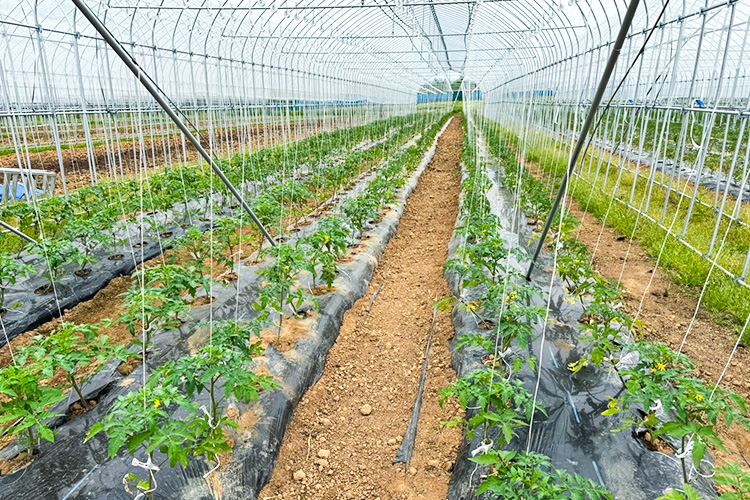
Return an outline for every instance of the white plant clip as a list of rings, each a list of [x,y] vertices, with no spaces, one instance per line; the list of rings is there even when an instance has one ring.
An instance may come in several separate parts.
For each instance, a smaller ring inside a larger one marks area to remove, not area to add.
[[[201,405],[199,408],[206,416],[208,419],[208,424],[211,429],[214,430],[218,427],[218,422],[213,422],[213,418],[207,409],[205,405]],[[221,461],[217,455],[217,465],[203,475],[203,478],[207,480],[210,475],[216,471],[221,467]]]
[[[144,469],[151,472],[157,472],[161,469],[157,465],[153,463],[151,457],[148,457],[147,461],[143,462],[134,457],[130,465]]]
[[[660,399],[657,399],[654,403],[649,409],[649,411],[653,411],[656,417],[661,420],[668,416],[664,410],[663,405]]]
[[[619,362],[617,365],[617,370],[629,370],[634,368],[638,365],[639,361],[639,353],[636,351],[631,351],[621,357]]]
[[[143,462],[134,457],[131,463],[132,466],[144,469],[144,470],[148,471],[150,477],[153,481],[153,486],[150,490],[141,491],[134,498],[134,500],[141,500],[157,489],[157,484],[153,473],[160,471],[160,467],[153,463],[151,457],[148,457],[147,461]],[[127,480],[128,476],[123,477],[123,483],[125,486],[126,491],[130,492],[127,486]]]
[[[512,348],[509,347],[508,349],[501,353],[498,353],[498,357],[502,358],[503,359],[507,356],[512,353]]]
[[[471,456],[474,457],[478,455],[485,455],[492,449],[493,443],[492,439],[491,441],[485,442],[480,446],[471,451]]]

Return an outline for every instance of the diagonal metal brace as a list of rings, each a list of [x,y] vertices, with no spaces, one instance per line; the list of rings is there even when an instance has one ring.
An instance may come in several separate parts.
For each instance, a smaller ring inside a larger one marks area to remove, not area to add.
[[[5,229],[23,239],[33,244],[37,244],[37,241],[33,239],[19,230],[13,227],[2,221],[0,221],[0,227]]]
[[[147,73],[139,66],[135,60],[124,48],[82,0],[71,0],[74,4],[137,78],[150,94],[178,127],[203,158],[208,162],[212,169],[232,194],[272,246],[276,245],[275,241],[235,187],[200,143],[164,98]]]
[[[630,0],[629,4],[613,47],[602,75],[586,119],[582,128],[568,167],[563,178],[555,200],[547,219],[542,233],[525,277],[529,282],[536,263],[565,192],[569,180],[576,166],[587,135],[595,118],[600,103],[605,92],[611,76],[616,64],[622,47],[626,38],[639,4],[639,0]]]

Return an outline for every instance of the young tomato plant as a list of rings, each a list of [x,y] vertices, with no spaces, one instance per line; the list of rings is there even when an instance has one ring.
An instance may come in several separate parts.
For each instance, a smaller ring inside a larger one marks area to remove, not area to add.
[[[374,200],[364,195],[352,200],[347,200],[342,206],[342,211],[347,218],[353,230],[352,235],[353,239],[356,235],[357,231],[362,231],[366,223],[378,217],[378,206]]]
[[[40,369],[44,378],[52,378],[58,369],[64,372],[69,386],[77,393],[82,408],[87,411],[90,407],[89,403],[84,397],[82,388],[103,366],[106,361],[115,358],[125,361],[128,356],[124,346],[115,345],[110,342],[108,336],[99,336],[101,328],[108,326],[109,322],[95,325],[78,325],[71,323],[64,323],[48,336],[36,336],[32,345],[22,351],[22,359],[33,358]],[[79,372],[90,366],[94,362],[98,363],[98,367],[83,377],[79,377]]]
[[[163,294],[173,300],[182,300],[182,297],[186,294],[195,299],[200,288],[209,289],[211,284],[210,277],[201,273],[199,270],[191,266],[184,268],[180,266],[172,264],[162,264],[149,269],[144,269],[133,274],[134,280],[140,283],[144,283],[146,287],[155,287],[161,289]]]
[[[676,353],[663,344],[657,342],[641,341],[626,348],[626,352],[638,352],[638,361],[635,367],[621,371],[621,375],[628,379],[626,385],[627,390],[621,401],[614,400],[604,415],[611,415],[634,407],[646,409],[647,415],[643,421],[626,418],[624,428],[643,425],[657,438],[664,435],[681,440],[681,459],[684,484],[690,484],[695,478],[690,470],[699,469],[711,444],[725,452],[724,444],[716,428],[720,417],[729,428],[736,422],[750,430],[747,404],[742,396],[718,386],[714,392],[702,381],[692,375],[695,367],[685,355]],[[690,448],[693,452],[688,456],[686,452]]]
[[[228,270],[232,269],[238,256],[236,252],[239,245],[248,239],[249,234],[242,234],[241,230],[244,225],[242,218],[220,218],[214,222],[213,234],[218,244],[218,253],[214,253],[214,258],[220,265],[224,265]]]
[[[50,240],[46,239],[38,242],[34,247],[35,252],[43,261],[42,274],[49,282],[43,293],[48,293],[52,291],[54,284],[58,282],[64,271],[63,266],[73,262],[77,262],[80,251],[76,248],[67,240]]]
[[[91,429],[86,439],[87,442],[103,431],[109,436],[108,455],[113,459],[123,447],[134,457],[145,456],[145,467],[148,473],[147,479],[142,479],[133,473],[129,477],[139,492],[151,500],[155,498],[156,483],[155,476],[160,466],[167,462],[174,468],[178,463],[187,466],[189,457],[195,454],[201,444],[210,437],[213,431],[196,403],[191,400],[173,385],[162,385],[161,372],[155,372],[140,391],[131,392],[121,397],[115,402],[103,421],[95,424]],[[215,447],[217,453],[230,449],[226,442]],[[181,418],[172,418],[171,413],[181,410]],[[165,456],[162,460],[158,458],[157,452]]]
[[[592,269],[588,264],[587,253],[586,249],[581,243],[574,239],[565,239],[563,242],[563,250],[558,252],[557,263],[557,273],[561,280],[565,281],[565,290],[571,295],[580,298],[591,291],[592,284],[591,281],[595,276]]]
[[[476,414],[467,421],[467,432],[470,439],[474,439],[476,429],[482,427],[483,435],[487,436],[490,427],[497,427],[500,431],[502,442],[496,444],[501,447],[509,443],[516,434],[514,429],[525,426],[527,421],[531,418],[534,410],[533,397],[523,388],[523,382],[519,380],[510,381],[499,373],[484,367],[465,376],[447,388],[440,391],[442,406],[449,398],[457,398],[464,409],[472,408],[476,410]],[[460,418],[448,423],[449,427],[464,423]],[[545,414],[544,408],[537,404],[536,409]]]
[[[613,498],[605,489],[593,481],[554,467],[547,456],[540,454],[498,450],[491,450],[489,453],[470,459],[477,464],[491,467],[492,472],[482,483],[477,493],[484,498],[501,498],[505,500],[525,500],[529,499],[546,500],[557,500],[570,498],[582,500],[601,500]]]
[[[184,381],[186,395],[191,398],[204,392],[208,393],[210,400],[209,414],[212,426],[224,426],[231,425],[231,421],[222,416],[222,406],[231,395],[245,403],[257,401],[259,394],[262,390],[270,390],[277,386],[272,376],[256,375],[250,368],[253,357],[261,355],[264,351],[259,340],[252,342],[251,337],[259,335],[259,329],[230,322],[226,322],[218,325],[212,336],[210,343],[194,355],[164,366],[165,384],[181,385]],[[221,387],[223,395],[218,392],[220,382],[224,382]],[[252,324],[258,326],[257,322]]]
[[[511,303],[495,328],[500,334],[502,341],[501,347],[503,353],[508,350],[513,342],[516,341],[521,349],[525,349],[535,337],[535,332],[531,324],[540,321],[544,314],[544,309],[540,307],[533,307],[515,303]]]
[[[591,345],[591,350],[579,360],[569,364],[569,368],[573,373],[577,373],[591,362],[598,366],[608,360],[614,367],[620,360],[616,357],[624,344],[621,334],[621,329],[627,329],[631,327],[633,322],[629,315],[615,309],[608,300],[596,300],[588,309],[589,323],[581,327],[584,334],[580,339],[580,343],[587,343]]]
[[[293,180],[285,183],[276,185],[271,188],[270,193],[283,208],[284,203],[290,204],[293,211],[300,212],[307,201],[313,196],[312,192],[299,182]]]
[[[19,279],[26,279],[34,270],[33,266],[23,264],[17,259],[11,255],[5,254],[0,254],[0,317],[10,309],[20,307],[21,303],[13,304],[6,308],[5,300],[6,290],[11,286],[15,285]]]
[[[157,328],[170,329],[179,327],[181,323],[178,317],[189,310],[188,304],[182,300],[182,295],[186,292],[195,294],[197,287],[203,283],[198,283],[194,276],[177,266],[157,266],[159,267],[138,272],[134,276],[133,285],[129,291],[124,294],[125,299],[123,304],[125,311],[120,317],[120,321],[127,325],[128,330],[133,337],[143,337],[138,340],[134,340],[134,344],[149,348],[152,336]]]
[[[689,485],[684,485],[684,491],[681,492],[676,490],[672,490],[663,496],[656,499],[657,500],[702,500],[698,491],[694,488]],[[725,498],[723,495],[721,498]]]
[[[336,263],[340,255],[345,253],[347,245],[349,231],[341,217],[329,217],[321,221],[317,231],[306,239],[310,249],[307,256],[308,261],[305,267],[311,274],[313,278],[313,286],[316,286],[315,281],[318,275],[317,267],[320,267],[320,276],[330,289],[336,276],[337,268]]]
[[[61,415],[47,410],[64,399],[63,391],[56,388],[41,386],[41,382],[45,378],[36,366],[32,365],[24,367],[12,365],[0,371],[0,393],[3,397],[0,407],[0,425],[11,424],[6,431],[10,435],[21,435],[26,437],[29,457],[35,453],[39,439],[54,442],[55,435],[45,422]]]
[[[721,496],[721,500],[745,500],[750,497],[750,473],[746,472],[736,463],[731,463],[727,465],[716,469],[715,481],[719,484],[732,488],[733,491],[725,493]]]
[[[254,308],[261,312],[261,318],[266,319],[269,315],[269,308],[274,310],[280,314],[277,336],[277,342],[280,337],[285,305],[289,305],[295,317],[299,316],[301,306],[308,296],[302,288],[295,288],[295,283],[300,272],[306,265],[306,257],[301,247],[282,244],[265,249],[261,256],[269,256],[274,259],[273,263],[263,268],[260,273],[267,281],[260,293],[258,303],[254,304]]]
[[[210,247],[205,240],[202,231],[192,226],[184,235],[174,240],[173,243],[175,249],[184,251],[187,255],[187,258],[183,258],[175,253],[172,258],[173,265],[178,259],[189,267],[194,268],[196,272],[203,274],[210,273],[210,268],[206,263],[211,257],[211,251]]]
[[[101,244],[108,244],[109,240],[107,235],[102,228],[102,223],[99,216],[96,215],[92,217],[73,217],[66,226],[66,233],[70,239],[78,241],[83,246],[83,252],[79,252],[74,259],[75,263],[81,267],[76,272],[80,277],[90,273],[90,269],[87,269],[87,265],[96,263],[96,259],[90,253]]]

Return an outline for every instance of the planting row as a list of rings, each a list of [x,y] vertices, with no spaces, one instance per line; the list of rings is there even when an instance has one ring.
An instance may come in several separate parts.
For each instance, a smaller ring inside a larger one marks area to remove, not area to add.
[[[16,204],[5,209],[4,217],[42,238],[40,243],[16,256],[0,253],[0,309],[6,337],[11,338],[61,314],[63,310],[91,297],[115,277],[127,274],[138,264],[161,254],[166,247],[188,247],[210,226],[217,233],[216,246],[230,263],[237,243],[231,237],[246,219],[207,166],[181,168],[145,179],[145,184],[135,180],[125,184],[105,184],[77,191],[67,200],[60,198],[43,200],[35,204]],[[241,187],[259,217],[273,232],[280,233],[282,224],[338,189],[364,165],[371,165],[408,140],[429,117],[412,116],[302,140],[296,145],[234,158],[224,166],[228,176]],[[292,172],[286,172],[286,166],[292,159],[300,163]],[[361,144],[365,138],[384,136],[379,141]],[[55,227],[55,233],[45,230],[46,226]],[[256,233],[253,229],[246,237],[252,239]],[[352,153],[342,153],[359,144]]]
[[[650,448],[665,451],[680,467],[682,482],[660,498],[686,498],[713,497],[713,491],[697,491],[705,488],[704,478],[714,475],[716,482],[728,487],[722,498],[737,499],[750,493],[750,476],[735,463],[714,469],[708,455],[709,446],[724,449],[720,428],[740,425],[750,429],[746,401],[739,395],[719,387],[710,387],[696,376],[695,365],[683,354],[673,351],[662,343],[643,340],[634,341],[632,332],[639,326],[622,310],[618,301],[621,291],[618,285],[599,277],[591,268],[591,257],[584,246],[571,235],[577,222],[571,216],[554,221],[556,230],[552,237],[556,254],[553,261],[555,274],[563,284],[566,300],[581,305],[583,312],[579,319],[579,332],[574,342],[580,346],[578,358],[567,364],[574,381],[579,378],[584,381],[587,371],[604,369],[620,378],[622,390],[612,395],[602,415],[616,420],[613,432],[633,432],[644,440]],[[546,187],[521,167],[497,127],[490,124],[483,129],[492,156],[499,158],[505,185],[515,196],[534,224],[549,213],[551,203]],[[503,353],[509,344],[484,344],[490,352]],[[511,312],[514,293],[520,297],[530,296],[530,292],[519,293],[514,291],[505,297]],[[526,319],[532,321],[541,317],[542,311],[526,311]],[[513,326],[500,327],[498,337],[504,340],[507,336],[504,330]],[[504,308],[500,315],[493,311],[493,317],[506,319]]]
[[[84,428],[80,420],[95,422],[88,432],[89,445],[74,444],[78,453],[96,456],[102,433],[108,435],[108,457],[119,457],[110,467],[97,460],[95,466],[123,470],[125,456],[132,455],[137,467],[126,475],[126,489],[150,498],[160,498],[158,486],[166,464],[189,471],[193,466],[215,473],[244,440],[238,410],[245,411],[267,390],[266,402],[278,400],[282,394],[288,394],[300,376],[307,380],[312,376],[291,373],[286,364],[270,375],[255,373],[258,362],[272,368],[280,357],[273,346],[263,355],[269,332],[275,332],[277,347],[286,322],[309,322],[320,304],[313,293],[321,282],[330,293],[344,253],[363,231],[381,217],[382,208],[395,201],[395,194],[414,170],[443,123],[433,125],[410,146],[397,151],[352,189],[335,214],[309,223],[283,243],[260,252],[260,266],[234,264],[239,278],[228,292],[214,291],[196,256],[177,264],[167,264],[140,271],[126,300],[140,305],[122,316],[134,334],[145,364],[138,369],[147,382],[142,386],[133,380],[126,388],[120,384],[83,418],[70,423],[78,429],[64,432],[69,445]],[[39,439],[51,440],[63,429],[54,427],[57,416],[51,406],[62,399],[62,388],[40,388],[40,380],[61,370],[86,407],[90,405],[80,375],[96,355],[101,366],[109,355],[122,359],[135,354],[112,346],[100,335],[103,325],[65,325],[20,354],[15,365],[0,373],[3,380],[36,380],[1,390],[10,400],[3,408],[2,422],[15,422],[8,432],[27,436],[27,452],[20,454],[30,457]],[[211,312],[186,317],[189,308],[183,297],[204,288],[222,298],[210,306]],[[76,337],[78,347],[56,354],[48,347],[63,344],[68,337]],[[284,432],[275,421],[285,421],[272,413],[262,427],[271,426],[275,438]],[[341,308],[357,299],[347,297],[347,303],[326,297],[323,303]],[[34,474],[50,462],[43,452],[39,470],[36,464],[23,474]],[[83,471],[70,471],[62,481],[79,480]],[[213,321],[199,328],[201,317]],[[49,454],[61,453],[51,446]],[[182,477],[183,472],[166,478]],[[119,491],[108,485],[110,493]]]
[[[530,498],[556,499],[565,497],[598,499],[609,497],[605,490],[593,481],[555,467],[547,456],[523,450],[515,444],[518,429],[527,426],[536,411],[545,414],[545,408],[526,387],[519,374],[524,367],[536,370],[537,358],[529,355],[529,348],[536,335],[533,325],[544,318],[544,309],[536,304],[541,297],[540,291],[521,277],[519,263],[526,259],[524,251],[506,242],[500,218],[494,213],[488,195],[492,185],[476,152],[477,132],[469,120],[469,131],[465,140],[463,156],[465,171],[462,187],[461,211],[454,241],[455,253],[446,265],[446,275],[456,296],[437,303],[437,307],[452,307],[457,328],[454,363],[460,378],[456,383],[442,391],[443,400],[456,397],[466,412],[465,419],[453,421],[447,425],[463,425],[472,449],[470,461],[487,469],[489,474],[476,474],[482,478],[476,493],[487,498],[525,499]],[[471,482],[474,473],[459,479],[460,472],[454,474],[451,498],[464,498],[456,490],[471,490],[471,486],[455,484],[460,480]],[[482,351],[481,362],[458,361],[466,351]],[[462,316],[474,326],[473,330],[463,328]]]

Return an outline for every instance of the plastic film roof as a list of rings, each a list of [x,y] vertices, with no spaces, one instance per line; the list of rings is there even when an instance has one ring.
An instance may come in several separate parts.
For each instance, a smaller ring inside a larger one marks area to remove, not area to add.
[[[444,88],[442,83],[463,77],[487,91],[558,62],[599,48],[605,54],[618,29],[627,2],[615,0],[416,0],[154,0],[88,0],[88,4],[109,29],[174,96],[189,95],[185,87],[192,79],[190,93],[242,94],[241,88],[226,75],[222,89],[213,88],[208,78],[195,78],[196,65],[210,66],[205,72],[228,71],[238,65],[253,67],[266,81],[252,83],[269,97],[283,87],[296,96],[304,95],[315,78],[364,86],[374,92],[411,94]],[[84,92],[94,98],[104,85],[102,71],[107,56],[104,42],[68,0],[21,0],[0,6],[4,65],[16,73],[14,84],[20,88],[17,100],[39,100],[41,64],[46,65],[47,78],[56,79],[55,94],[47,99],[71,100],[80,92],[76,64],[80,56]],[[736,31],[747,31],[749,5],[740,1],[730,10],[731,1],[671,0],[661,20],[662,30],[651,43],[671,45],[670,51],[696,52],[702,43],[703,64],[685,59],[684,78],[700,77],[703,65],[707,74],[715,73],[716,54],[721,52],[727,25]],[[664,4],[656,0],[642,0],[632,29],[630,43],[640,45],[645,33],[658,18]],[[726,63],[728,70],[745,72],[747,58],[742,35],[732,37]],[[669,27],[689,15],[679,45],[680,31]],[[644,66],[657,62],[646,52]],[[116,71],[115,79],[125,77],[124,66]],[[294,90],[281,80],[294,77]]]

